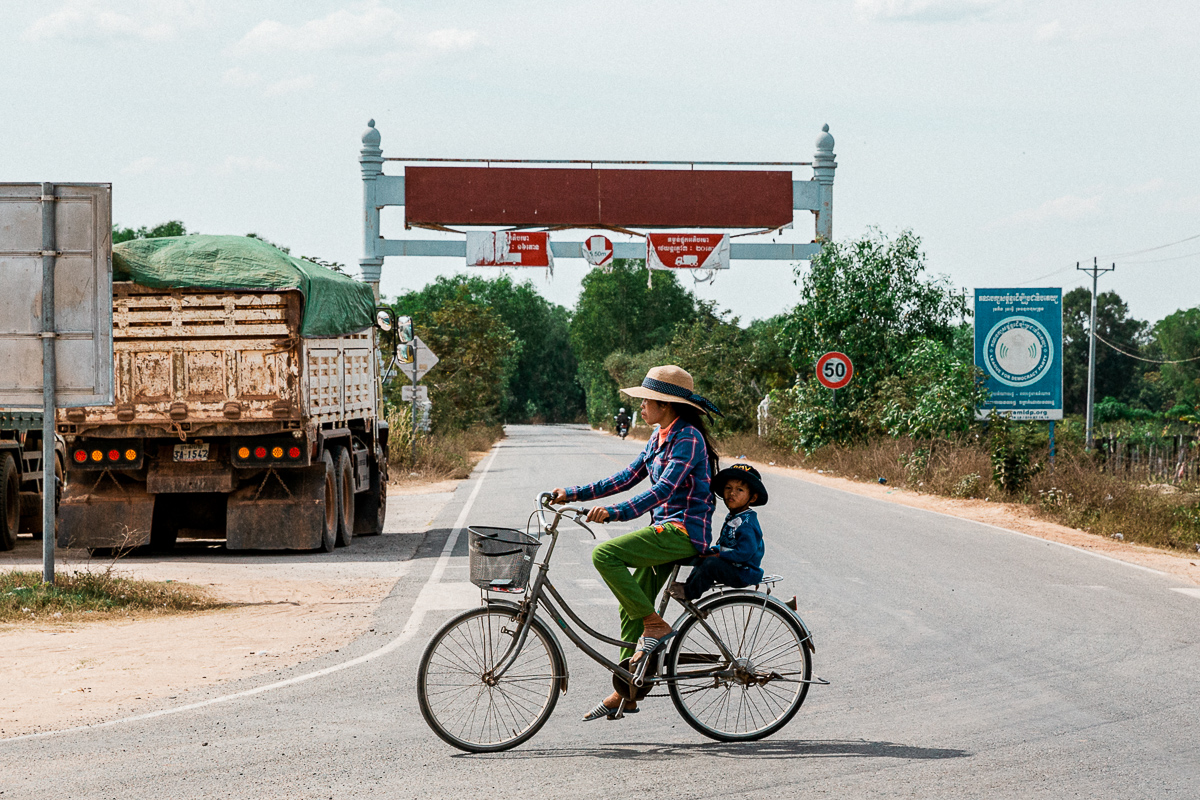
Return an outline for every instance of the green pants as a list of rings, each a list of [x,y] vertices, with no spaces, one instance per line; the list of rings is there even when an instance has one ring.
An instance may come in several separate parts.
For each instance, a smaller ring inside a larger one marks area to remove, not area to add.
[[[643,617],[655,612],[654,600],[670,576],[672,562],[696,556],[697,552],[687,534],[670,525],[643,528],[604,542],[595,547],[592,554],[593,564],[620,604],[621,640],[634,643],[643,633]],[[622,647],[621,658],[630,657],[634,651]]]

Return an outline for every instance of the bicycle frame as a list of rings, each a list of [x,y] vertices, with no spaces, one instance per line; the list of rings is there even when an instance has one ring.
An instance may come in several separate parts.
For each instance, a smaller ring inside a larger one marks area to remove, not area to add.
[[[623,641],[598,632],[584,622],[548,578],[549,563],[557,543],[559,521],[569,512],[576,512],[575,522],[592,533],[579,519],[587,510],[567,507],[556,510],[554,523],[546,524],[542,511],[545,495],[541,495],[538,502],[543,531],[552,537],[542,562],[535,562],[537,572],[526,596],[519,605],[520,628],[506,652],[486,677],[490,680],[499,681],[516,660],[522,650],[538,607],[543,607],[566,636],[583,652],[621,680],[641,686],[645,667],[634,673],[602,655],[567,622],[562,612],[591,638],[610,645],[631,649],[636,648],[636,643]],[[735,671],[727,667],[722,669],[692,671],[684,675],[655,675],[654,681],[667,682],[708,677],[731,678]],[[708,624],[703,615],[697,615],[685,608],[685,614],[695,617],[719,649],[728,666],[737,659],[721,638]],[[664,612],[670,599],[663,593],[657,613]],[[762,595],[764,610],[768,601],[769,592]],[[674,580],[678,571],[676,564],[670,580]],[[751,640],[757,636],[757,627]]]

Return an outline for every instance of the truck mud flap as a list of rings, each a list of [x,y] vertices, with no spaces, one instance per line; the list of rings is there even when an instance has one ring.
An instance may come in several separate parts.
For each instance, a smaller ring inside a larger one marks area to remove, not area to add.
[[[114,486],[104,491],[96,491],[86,486],[67,484],[59,506],[57,545],[63,547],[111,548],[126,549],[150,544],[154,504],[154,496],[147,494],[143,484]]]
[[[230,550],[256,549],[267,550],[311,550],[321,547],[324,518],[324,465],[313,468],[276,470],[251,486],[245,487],[229,496],[227,509],[226,548]]]

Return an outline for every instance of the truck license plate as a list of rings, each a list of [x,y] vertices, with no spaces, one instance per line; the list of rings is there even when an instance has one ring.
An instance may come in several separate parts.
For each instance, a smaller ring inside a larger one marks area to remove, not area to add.
[[[186,462],[207,461],[209,454],[209,444],[179,444],[174,446],[173,459],[176,462]]]

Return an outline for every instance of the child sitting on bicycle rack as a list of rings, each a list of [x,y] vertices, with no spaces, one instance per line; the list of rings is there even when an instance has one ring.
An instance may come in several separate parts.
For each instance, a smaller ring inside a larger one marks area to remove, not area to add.
[[[764,577],[760,565],[764,552],[762,531],[753,507],[767,504],[768,496],[758,471],[748,464],[736,464],[719,472],[712,481],[713,494],[721,496],[729,511],[717,541],[718,552],[699,557],[685,584],[675,581],[668,589],[668,595],[679,601],[694,601],[717,583],[739,588],[758,583]]]

